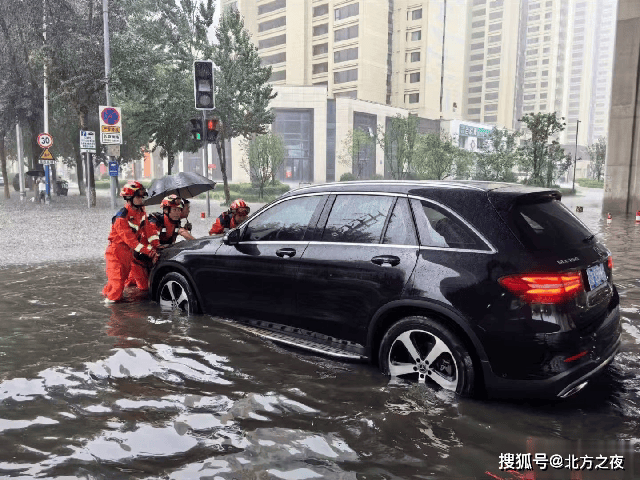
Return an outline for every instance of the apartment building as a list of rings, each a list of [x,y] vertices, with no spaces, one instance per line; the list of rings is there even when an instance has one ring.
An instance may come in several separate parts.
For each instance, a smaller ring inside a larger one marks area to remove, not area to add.
[[[233,6],[243,15],[246,29],[251,33],[264,65],[271,65],[273,69],[272,82],[276,85],[305,85],[326,86],[330,97],[359,99],[408,109],[412,113],[429,118],[462,118],[464,57],[466,37],[467,0],[241,0],[235,1],[223,0],[223,7]]]

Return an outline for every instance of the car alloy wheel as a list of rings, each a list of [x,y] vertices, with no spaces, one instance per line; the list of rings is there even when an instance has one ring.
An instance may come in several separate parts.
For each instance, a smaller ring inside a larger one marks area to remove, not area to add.
[[[197,301],[189,284],[184,276],[176,272],[171,272],[164,276],[160,282],[159,291],[159,302],[162,309],[171,310],[179,310],[188,313],[197,313]]]
[[[409,317],[399,321],[388,330],[381,343],[379,359],[383,372],[391,376],[439,387],[463,395],[471,395],[473,390],[474,371],[471,359],[463,345],[457,337],[440,323],[425,317]]]

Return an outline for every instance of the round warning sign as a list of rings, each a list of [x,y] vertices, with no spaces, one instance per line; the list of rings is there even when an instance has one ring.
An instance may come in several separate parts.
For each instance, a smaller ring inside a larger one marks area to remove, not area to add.
[[[107,125],[115,125],[119,124],[120,120],[120,115],[116,108],[111,107],[107,107],[101,110],[101,118],[103,122]]]

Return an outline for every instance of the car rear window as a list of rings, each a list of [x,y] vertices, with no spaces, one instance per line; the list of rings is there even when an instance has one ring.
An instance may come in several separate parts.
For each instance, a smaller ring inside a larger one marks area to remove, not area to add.
[[[585,225],[563,204],[557,200],[540,202],[517,204],[512,207],[509,216],[509,223],[513,232],[525,246],[533,250],[555,250],[583,245],[583,241],[592,235]]]

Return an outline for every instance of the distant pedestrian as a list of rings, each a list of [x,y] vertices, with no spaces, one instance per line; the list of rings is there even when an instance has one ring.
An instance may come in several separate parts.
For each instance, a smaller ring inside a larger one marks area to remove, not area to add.
[[[243,199],[238,199],[232,202],[228,211],[221,214],[216,220],[209,231],[209,235],[219,234],[224,232],[227,229],[234,228],[246,220],[250,211],[250,208]]]
[[[46,181],[44,177],[39,177],[38,182],[37,180],[38,194],[38,201],[41,202],[45,202],[46,192]]]
[[[145,240],[140,239],[139,232],[146,216],[144,206],[145,198],[147,194],[145,187],[138,182],[134,181],[125,185],[121,190],[121,195],[126,201],[125,205],[112,219],[112,228],[108,237],[109,243],[105,253],[106,264],[107,282],[102,292],[106,303],[111,303],[122,300],[122,295],[131,267],[134,252],[144,254],[154,262],[157,258],[156,250]]]

